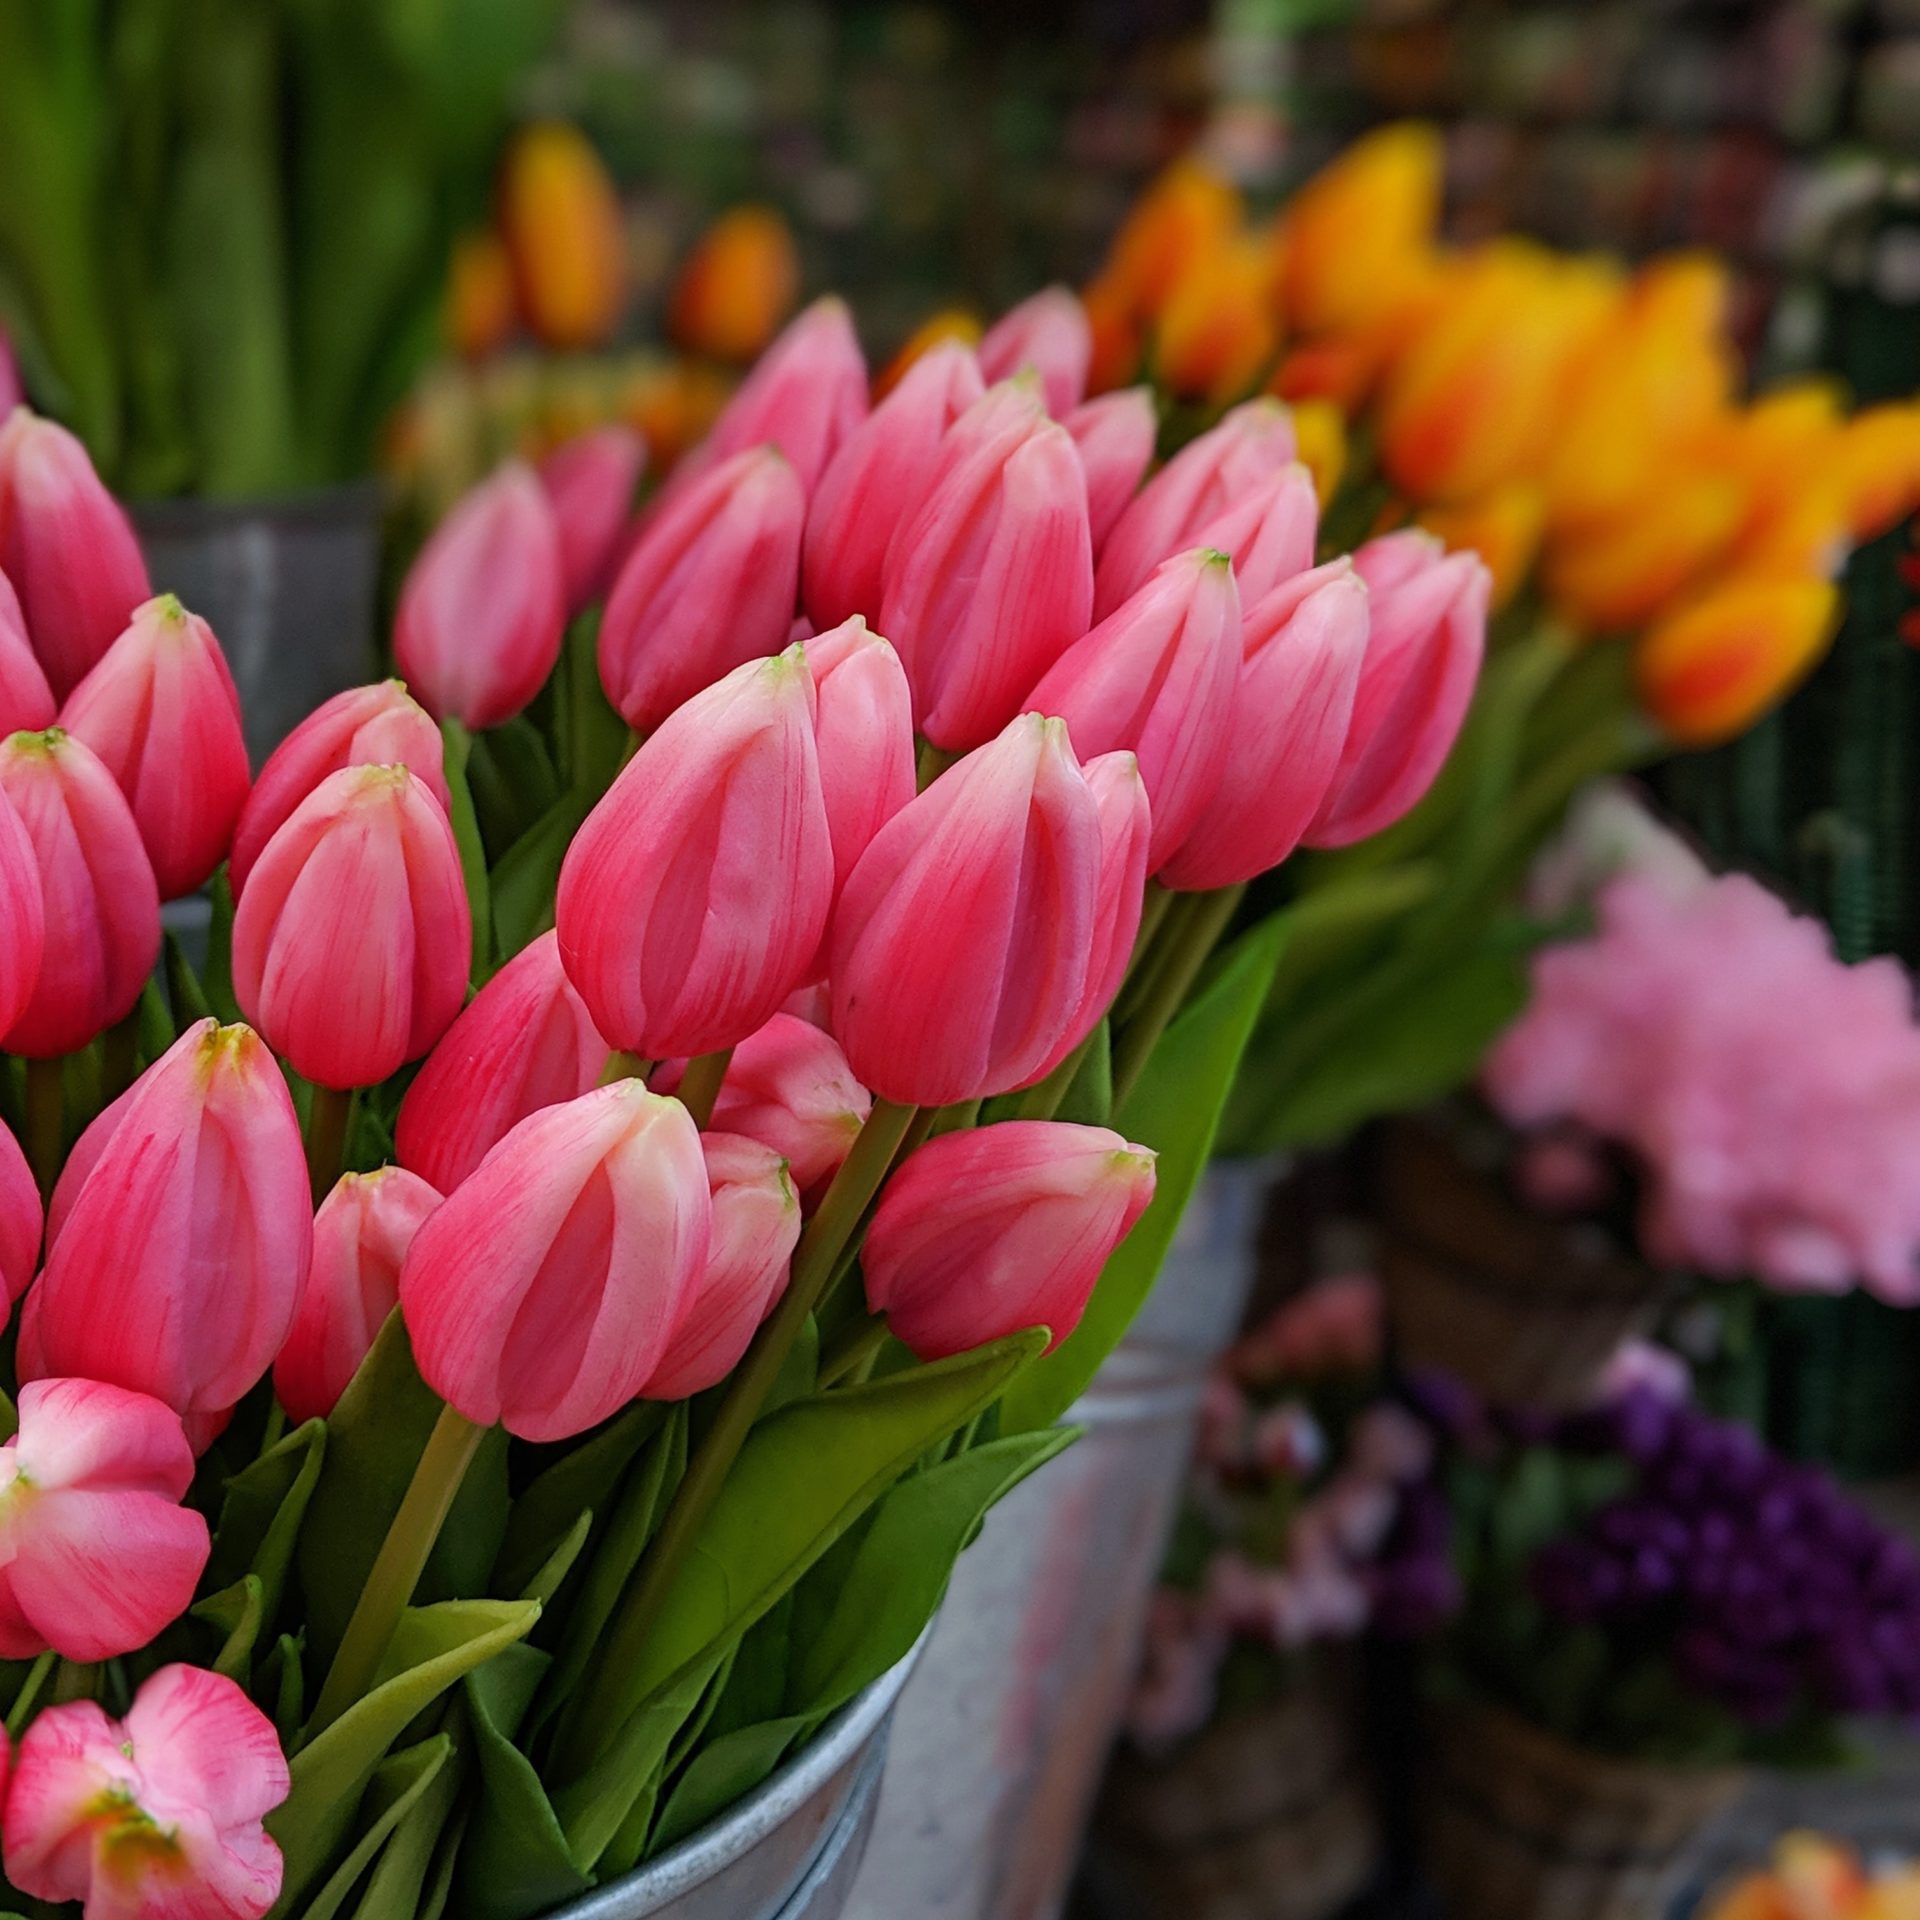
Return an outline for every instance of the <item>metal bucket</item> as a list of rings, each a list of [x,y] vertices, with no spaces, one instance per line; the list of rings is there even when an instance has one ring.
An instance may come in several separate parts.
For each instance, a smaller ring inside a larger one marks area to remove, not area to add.
[[[1088,1429],[1081,1441],[992,1510],[979,1541],[963,1555],[895,1723],[875,1836],[846,1911],[850,1920],[1052,1920],[1061,1910],[1101,1773],[1133,1680],[1145,1615],[1180,1496],[1209,1365],[1233,1338],[1254,1278],[1257,1233],[1279,1161],[1216,1162],[1197,1188],[1147,1308],[1067,1418]]]
[[[370,678],[375,664],[374,618],[379,564],[381,492],[368,483],[260,501],[161,500],[134,504],[131,511],[156,591],[171,592],[210,622],[229,660],[241,698],[248,748],[256,767],[287,732],[326,698]]]
[[[874,1827],[891,1718],[902,1688],[925,1645],[921,1645],[826,1724],[799,1755],[722,1817],[633,1873],[552,1911],[551,1920],[818,1920],[839,1920]]]

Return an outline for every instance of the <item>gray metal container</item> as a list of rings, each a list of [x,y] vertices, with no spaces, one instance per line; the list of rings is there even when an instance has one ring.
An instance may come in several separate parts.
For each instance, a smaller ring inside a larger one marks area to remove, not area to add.
[[[1145,1615],[1179,1499],[1209,1365],[1234,1337],[1253,1281],[1257,1233],[1279,1161],[1219,1161],[1202,1177],[1147,1308],[1067,1418],[1087,1428],[1081,1441],[1016,1490],[989,1515],[981,1539],[964,1554],[895,1722],[875,1835],[846,1911],[849,1920],[1052,1920],[1060,1913],[1102,1770],[1133,1681]]]
[[[381,494],[377,484],[367,483],[260,501],[161,500],[134,504],[130,510],[156,592],[171,592],[210,622],[231,666],[240,695],[248,746],[255,768],[297,722],[330,696],[369,679],[375,670],[375,603],[378,584]]]
[[[838,1920],[874,1827],[891,1718],[903,1685],[926,1643],[835,1715],[797,1757],[722,1817],[635,1872],[553,1911],[552,1920]]]

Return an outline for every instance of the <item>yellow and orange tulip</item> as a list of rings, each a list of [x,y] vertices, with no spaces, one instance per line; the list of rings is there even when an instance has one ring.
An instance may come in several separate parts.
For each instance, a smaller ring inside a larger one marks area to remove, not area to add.
[[[1510,603],[1527,578],[1539,549],[1545,518],[1545,502],[1538,487],[1525,481],[1510,483],[1477,500],[1454,505],[1433,505],[1420,510],[1416,523],[1438,536],[1449,549],[1473,549],[1485,562],[1492,577],[1491,605],[1496,611]]]
[[[620,205],[611,179],[593,146],[578,129],[560,122],[538,122],[521,129],[510,144],[501,171],[498,224],[511,261],[522,316],[536,337],[552,348],[575,350],[604,344],[618,326],[627,296],[627,261]]]
[[[1100,281],[1134,318],[1155,318],[1189,271],[1236,236],[1243,223],[1242,199],[1232,184],[1202,162],[1188,156],[1166,169],[1136,204],[1114,240]]]
[[[796,307],[800,288],[800,261],[791,230],[776,209],[747,204],[724,213],[700,239],[678,273],[669,302],[668,325],[673,339],[686,350],[735,364],[750,362],[764,350]]]
[[[1220,405],[1246,395],[1266,370],[1278,347],[1278,328],[1273,315],[1270,262],[1264,250],[1250,238],[1235,237],[1195,261],[1174,285],[1161,309],[1153,335],[1152,368],[1157,383],[1177,398]]]
[[[936,312],[915,329],[875,380],[873,397],[877,401],[884,398],[917,360],[934,347],[952,339],[972,347],[982,338],[983,328],[979,317],[967,308],[951,307]]]
[[[516,313],[512,267],[504,243],[491,231],[481,230],[463,236],[455,243],[450,268],[445,322],[448,341],[460,358],[479,361],[502,348],[514,332]]]
[[[1349,449],[1345,417],[1339,408],[1327,401],[1309,399],[1291,406],[1298,458],[1311,475],[1322,511],[1335,495],[1346,470]]]

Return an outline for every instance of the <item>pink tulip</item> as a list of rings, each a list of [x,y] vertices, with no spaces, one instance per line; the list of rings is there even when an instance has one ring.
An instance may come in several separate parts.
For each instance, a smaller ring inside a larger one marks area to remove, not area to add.
[[[609,699],[631,728],[646,735],[659,727],[676,708],[744,662],[771,654],[786,645],[797,593],[805,498],[800,478],[778,451],[754,447],[712,468],[654,517],[621,569],[609,598],[597,641],[600,675]]]
[[[785,1290],[801,1225],[801,1211],[788,1170],[778,1153],[757,1141],[720,1131],[701,1136],[711,1194],[711,1235],[706,1262],[683,1307],[682,1317],[661,1363],[642,1391],[650,1399],[677,1401],[719,1383],[737,1366],[758,1328]]]
[[[44,963],[45,913],[41,872],[35,846],[6,792],[6,783],[0,779],[0,1036],[10,1031],[30,1004]]]
[[[808,492],[816,485],[836,452],[867,415],[867,370],[846,303],[832,296],[817,300],[794,319],[766,351],[722,411],[695,458],[714,466],[740,453],[770,444],[777,447]]]
[[[1223,551],[1231,558],[1244,606],[1252,606],[1282,584],[1309,570],[1314,565],[1318,528],[1318,503],[1311,476],[1304,466],[1292,462],[1261,482],[1209,522],[1194,543]]]
[[[699,1135],[684,1107],[625,1079],[532,1115],[515,1127],[420,1228],[401,1271],[400,1299],[420,1371],[430,1386],[466,1418],[537,1442],[570,1438],[611,1415],[640,1393],[667,1353],[708,1258],[711,1209]]]
[[[397,1160],[443,1193],[450,1193],[468,1177],[500,1138],[530,1113],[577,1097],[597,1084],[610,1052],[560,963],[556,933],[548,931],[511,960],[474,997],[429,1056],[401,1102],[395,1137]]]
[[[631,428],[615,423],[586,432],[564,443],[541,462],[537,472],[550,504],[559,538],[568,614],[574,616],[603,598],[624,547],[636,490],[645,464],[647,442]]]
[[[194,1024],[135,1084],[60,1221],[33,1303],[37,1374],[102,1380],[155,1398],[195,1420],[223,1415],[266,1373],[292,1325],[311,1257],[312,1227],[303,1145],[286,1083],[262,1040],[245,1026],[219,1027],[210,1018]]]
[[[805,643],[805,655],[816,689],[815,733],[822,790],[832,843],[837,886],[842,884],[879,828],[915,796],[916,779],[911,690],[895,650],[857,617]]]
[[[1132,500],[1152,460],[1159,427],[1150,388],[1135,387],[1098,396],[1079,405],[1061,422],[1075,442],[1086,476],[1092,542],[1097,557],[1128,504]]]
[[[733,1046],[764,1025],[790,993],[811,976],[834,897],[833,851],[813,730],[816,695],[800,647],[772,659],[749,662],[675,712],[630,761],[577,834],[561,869],[555,909],[561,960],[608,1045],[649,1059],[689,1057]]]
[[[194,1476],[194,1456],[177,1413],[153,1397],[91,1380],[51,1379],[26,1383],[19,1394],[17,1435],[0,1448],[0,1657],[24,1661],[51,1649],[70,1661],[101,1661],[139,1650],[188,1610],[210,1551],[206,1519],[179,1505]]]
[[[446,815],[424,785],[404,766],[358,767],[331,774],[301,803],[264,849],[240,899],[233,926],[233,985],[238,1003],[268,1042],[308,1080],[335,1089],[372,1086],[431,1049],[462,1009],[470,961],[472,926],[458,852]]]
[[[1451,749],[1467,713],[1483,656],[1491,577],[1484,563],[1471,550],[1448,553],[1433,537],[1412,529],[1371,541],[1354,556],[1355,567],[1370,589],[1370,631],[1348,734],[1330,791],[1306,836],[1309,845],[1338,848],[1365,839],[1403,816],[1425,794]]]
[[[0,735],[17,731],[39,731],[53,724],[58,709],[44,672],[33,651],[19,600],[5,574],[0,572]]]
[[[30,997],[3,1035],[6,1050],[35,1058],[53,1058],[85,1045],[132,1010],[159,954],[161,932],[157,889],[136,823],[112,776],[86,744],[56,728],[38,734],[17,733],[0,744],[0,791],[12,804],[32,848],[44,910],[45,947]],[[6,889],[16,907],[31,891],[23,884]],[[30,906],[21,921],[30,940]]]
[[[809,500],[803,560],[803,601],[819,627],[835,626],[857,613],[878,618],[887,548],[897,526],[919,499],[940,442],[949,428],[985,391],[976,360],[966,345],[949,341],[915,361],[893,392],[851,433],[821,477]]]
[[[403,682],[392,679],[348,690],[328,700],[294,728],[270,755],[242,810],[230,853],[229,876],[236,898],[269,839],[327,776],[351,765],[407,765],[446,811],[452,806],[444,772],[442,738],[433,720],[408,694]]]
[[[272,1369],[276,1396],[292,1422],[329,1417],[398,1301],[400,1269],[419,1227],[441,1203],[441,1194],[412,1172],[389,1166],[368,1174],[346,1173],[326,1197],[314,1217],[312,1258],[298,1312]]]
[[[954,752],[991,740],[1019,711],[1025,692],[1087,627],[1092,596],[1092,563],[1085,476],[1070,436],[1045,418],[1031,386],[1016,383],[993,389],[958,420],[943,441],[920,507],[898,527],[888,552],[880,624],[907,666],[920,731],[937,746]]]
[[[13,1133],[0,1122],[0,1282],[9,1305],[19,1299],[33,1279],[38,1262],[43,1230],[43,1214],[39,1192],[27,1161]]]
[[[1350,560],[1344,557],[1283,584],[1245,614],[1242,625],[1244,651],[1225,741],[1220,752],[1221,778],[1185,838],[1158,876],[1165,885],[1182,890],[1207,890],[1243,883],[1277,866],[1293,851],[1313,820],[1338,770],[1367,646],[1369,593]]]
[[[132,622],[65,702],[60,725],[95,752],[127,798],[163,900],[196,892],[226,855],[251,782],[238,695],[219,643],[205,620],[187,612],[173,595],[162,595],[136,609]]]
[[[153,595],[139,545],[125,513],[101,483],[82,443],[63,427],[20,406],[0,424],[0,569],[7,574],[25,611],[26,626],[55,698],[64,699],[124,629],[135,609]]]
[[[977,347],[980,370],[989,383],[1010,378],[1030,368],[1038,374],[1048,413],[1062,420],[1084,399],[1093,351],[1092,330],[1082,303],[1069,289],[1053,285],[1017,304],[987,331]]]
[[[712,1112],[711,1125],[719,1133],[747,1136],[773,1150],[787,1162],[795,1186],[804,1195],[822,1186],[842,1164],[871,1108],[871,1097],[854,1077],[839,1046],[830,1034],[790,1013],[781,1012],[734,1050]]]
[[[517,460],[503,466],[458,502],[415,558],[401,590],[393,635],[395,663],[430,712],[476,729],[498,726],[520,712],[547,681],[561,650],[567,611],[561,537],[547,494],[532,471]]]
[[[1139,589],[1163,560],[1202,543],[1206,530],[1220,515],[1297,458],[1291,417],[1280,402],[1264,398],[1241,404],[1165,464],[1131,501],[1102,548],[1094,598],[1095,617],[1104,618]]]
[[[960,1353],[1028,1327],[1047,1327],[1056,1346],[1077,1326],[1100,1270],[1153,1198],[1155,1154],[1106,1129],[1033,1120],[939,1135],[913,1154],[885,1187],[861,1256],[869,1308],[886,1316],[890,1331],[924,1361]]]
[[[41,1900],[83,1903],[83,1920],[257,1920],[273,1906],[282,1885],[283,1859],[262,1821],[289,1794],[290,1776],[273,1724],[231,1678],[175,1663],[161,1668],[142,1683],[125,1720],[113,1720],[91,1699],[42,1708],[19,1743],[6,1805],[4,1859],[8,1882]]]
[[[1075,751],[1083,759],[1124,749],[1136,754],[1153,813],[1149,870],[1157,870],[1184,838],[1221,778],[1241,651],[1240,606],[1233,570],[1222,553],[1200,549],[1166,562],[1136,595],[1068,650],[1033,690],[1027,702],[1034,710],[1065,719]]]
[[[882,828],[849,879],[835,912],[830,955],[834,1029],[856,1077],[878,1095],[900,1104],[942,1105],[1012,1090],[1044,1073],[1084,1002],[1094,940],[1101,857],[1099,811],[1061,723],[1028,713],[946,772]]]

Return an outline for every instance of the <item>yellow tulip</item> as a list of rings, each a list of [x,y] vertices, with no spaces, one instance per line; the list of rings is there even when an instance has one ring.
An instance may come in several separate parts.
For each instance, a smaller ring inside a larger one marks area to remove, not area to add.
[[[1348,449],[1346,425],[1341,409],[1327,401],[1308,399],[1291,406],[1298,458],[1311,475],[1323,511],[1337,491],[1346,468]]]
[[[1287,326],[1303,333],[1348,332],[1367,326],[1393,304],[1432,246],[1441,200],[1443,152],[1439,134],[1430,127],[1409,123],[1385,127],[1356,141],[1295,194],[1285,210],[1280,230],[1280,298]]]
[[[1834,584],[1826,579],[1735,574],[1702,592],[1653,625],[1637,643],[1633,664],[1635,685],[1642,707],[1673,741],[1684,746],[1708,746],[1734,738],[1784,699],[1805,678],[1830,645],[1838,620],[1841,598]]]
[[[500,187],[500,226],[512,264],[522,313],[534,334],[548,346],[569,351],[604,344],[619,323],[626,297],[627,274],[621,209],[614,186],[595,150],[578,129],[560,122],[541,122],[524,127],[511,142],[503,164]]]
[[[953,339],[970,346],[981,340],[983,329],[979,318],[968,309],[950,307],[938,311],[916,328],[878,377],[874,386],[875,401],[886,396],[916,361],[935,346]]]
[[[1839,450],[1848,532],[1855,545],[1876,538],[1909,517],[1920,504],[1920,401],[1874,405],[1853,416],[1842,433]]]
[[[648,442],[648,471],[657,474],[666,472],[685,451],[704,437],[732,390],[733,380],[715,367],[687,361],[645,364],[628,377],[619,398],[619,416]]]
[[[1538,487],[1526,482],[1511,483],[1480,499],[1456,505],[1429,506],[1418,512],[1416,523],[1438,536],[1450,550],[1470,549],[1478,553],[1492,574],[1491,606],[1496,610],[1507,605],[1525,582],[1538,552],[1544,523],[1545,503]]]
[[[762,352],[794,309],[801,284],[798,251],[786,220],[773,208],[751,205],[730,209],[706,231],[680,270],[669,301],[669,330],[676,341],[689,351],[737,364],[749,363]]]
[[[503,346],[512,334],[516,318],[512,270],[505,246],[494,233],[482,230],[462,236],[455,244],[451,261],[446,309],[446,334],[456,353],[468,360],[483,359]]]
[[[1250,390],[1275,354],[1279,332],[1273,316],[1269,263],[1262,248],[1249,238],[1235,237],[1193,262],[1178,279],[1161,309],[1154,335],[1152,362],[1157,383],[1177,398],[1221,404],[1241,397]]]
[[[1238,190],[1214,170],[1190,155],[1170,165],[1139,199],[1114,240],[1101,279],[1137,317],[1156,317],[1187,271],[1240,231],[1244,211]]]

